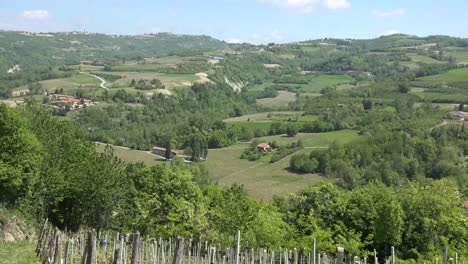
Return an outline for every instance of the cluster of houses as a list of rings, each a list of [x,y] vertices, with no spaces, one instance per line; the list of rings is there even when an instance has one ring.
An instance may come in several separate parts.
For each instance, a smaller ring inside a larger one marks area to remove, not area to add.
[[[62,109],[66,108],[67,106],[71,109],[80,109],[86,106],[90,106],[94,104],[93,103],[90,99],[80,98],[75,98],[74,96],[59,94],[52,94],[48,96],[53,99],[52,104],[53,105]]]
[[[185,155],[183,150],[171,150],[172,156],[175,157],[182,157],[187,162],[191,162],[192,157],[187,155]],[[152,148],[152,153],[159,156],[164,157],[165,157],[166,153],[166,148],[156,146]]]
[[[461,120],[468,121],[468,112],[458,111],[451,113],[452,117],[459,118]]]

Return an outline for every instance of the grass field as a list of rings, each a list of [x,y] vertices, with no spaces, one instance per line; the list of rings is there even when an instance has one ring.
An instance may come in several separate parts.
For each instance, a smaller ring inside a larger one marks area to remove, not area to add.
[[[468,63],[468,50],[458,50],[456,51],[445,52],[447,56],[451,56],[455,58],[457,63]]]
[[[35,244],[31,242],[25,241],[15,242],[0,243],[0,264],[35,264],[40,263],[39,259],[35,256]]]
[[[453,82],[459,82],[468,81],[468,68],[462,68],[458,69],[454,69],[437,75],[428,76],[416,79],[419,80],[437,82],[448,82],[446,83]]]
[[[325,179],[315,174],[298,174],[288,171],[289,161],[292,155],[285,158],[276,163],[271,164],[262,160],[252,162],[245,160],[239,158],[244,149],[250,146],[246,143],[225,148],[209,150],[208,160],[206,163],[209,171],[214,179],[222,186],[228,186],[236,183],[244,185],[248,193],[257,199],[266,200],[270,199],[275,195],[291,193],[296,192],[310,184],[316,183]],[[259,138],[266,142],[275,140],[280,144],[285,144],[295,142],[302,138],[305,148],[298,153],[307,153],[314,148],[325,148],[334,141],[345,143],[357,139],[359,135],[354,131],[342,131],[314,134],[299,134],[295,137],[288,137],[276,136]]]
[[[259,99],[258,98],[257,103],[265,107],[272,108],[277,108],[286,107],[290,102],[294,102],[296,99],[296,94],[291,92],[285,91],[281,91],[277,92],[279,93],[277,97],[273,98],[269,98]]]
[[[141,79],[149,81],[153,79],[158,79],[165,85],[166,89],[172,89],[178,87],[187,87],[191,85],[197,81],[201,79],[194,74],[169,74],[153,72],[118,72],[114,73],[123,77],[123,78],[118,80],[110,86],[113,87],[128,87],[132,79],[134,79],[137,81]]]
[[[408,55],[414,63],[415,62],[419,62],[429,64],[440,64],[445,62],[437,60],[436,60],[430,57],[426,56],[424,56],[416,54],[408,54]]]
[[[441,93],[429,92],[425,91],[425,92],[416,93],[417,95],[425,100],[433,102],[446,102],[457,103],[457,104],[461,103],[468,104],[468,93],[462,94],[455,94]]]
[[[208,155],[208,159],[205,164],[214,180],[222,186],[229,186],[236,183],[244,185],[249,194],[257,199],[264,200],[269,200],[275,195],[295,192],[310,184],[316,183],[326,179],[314,174],[299,174],[288,171],[289,161],[292,155],[272,164],[265,159],[253,162],[239,158],[244,149],[249,147],[249,143],[240,143],[226,148],[218,149],[210,149]],[[301,133],[294,137],[273,136],[258,138],[264,142],[276,141],[280,144],[288,144],[296,141],[301,138],[305,148],[299,152],[308,153],[311,149],[318,148],[326,148],[334,141],[345,143],[358,139],[358,132],[347,130],[334,132],[310,134]],[[140,151],[114,146],[114,154],[118,157],[127,162],[142,162],[148,165],[165,164],[162,158],[145,151]],[[104,150],[105,144],[96,143],[97,150],[101,152]]]
[[[309,185],[323,180],[323,178],[314,174],[298,174],[287,171],[290,157],[287,157],[273,164],[261,161],[250,162],[239,158],[243,150],[248,145],[237,145],[229,148],[209,150],[208,160],[206,164],[210,173],[216,182],[222,186],[229,186],[233,184],[242,184],[250,195],[259,200],[270,200],[275,195],[292,193],[301,189]]]
[[[346,75],[320,75],[310,81],[309,84],[305,85],[302,86],[301,91],[306,92],[316,93],[320,92],[320,90],[328,86],[332,86],[340,84],[344,84],[353,81],[353,77]]]
[[[129,149],[123,147],[113,146],[114,151],[114,155],[127,162],[142,162],[146,165],[152,166],[151,165],[161,164],[165,163],[164,159],[160,157],[149,152]],[[98,152],[103,152],[106,146],[106,144],[98,143],[96,143],[96,148]]]
[[[260,129],[266,131],[268,131],[273,123],[277,122],[281,122],[288,123],[290,117],[298,121],[296,122],[309,122],[317,120],[318,116],[314,115],[310,115],[302,116],[303,112],[295,112],[285,111],[283,112],[269,112],[252,114],[228,119],[224,120],[229,126],[235,125],[237,126],[254,129]]]
[[[336,142],[344,144],[353,141],[359,137],[357,132],[352,130],[343,130],[341,131],[337,131],[322,133],[300,133],[293,137],[281,136],[280,135],[274,136],[267,136],[258,139],[263,142],[268,142],[277,141],[279,145],[290,144],[296,142],[301,139],[305,148],[324,148],[328,147],[331,143]]]
[[[96,85],[96,86],[100,84],[100,81],[96,78],[92,76],[85,74],[76,74],[68,78],[62,79],[61,78],[62,81],[67,82],[78,84],[87,85]]]

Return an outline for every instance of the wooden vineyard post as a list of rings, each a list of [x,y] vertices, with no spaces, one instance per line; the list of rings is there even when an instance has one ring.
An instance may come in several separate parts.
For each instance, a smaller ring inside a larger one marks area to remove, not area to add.
[[[188,250],[188,264],[191,264],[192,246],[192,239],[189,239]]]
[[[236,264],[239,264],[240,250],[241,250],[240,247],[240,230],[238,230],[237,235],[237,240],[236,255]]]
[[[68,255],[69,243],[70,239],[68,237],[67,240],[65,244],[65,246],[64,259],[63,264],[67,264]]]
[[[178,237],[175,248],[174,253],[173,261],[172,264],[181,264],[183,259],[184,249],[184,238],[180,237]]]
[[[443,259],[444,263],[445,264],[447,264],[448,251],[448,247],[446,245],[444,253],[444,261]],[[392,264],[394,264],[393,262]]]
[[[61,261],[61,245],[60,234],[57,234],[55,239],[55,243],[54,258],[54,263],[60,263]]]
[[[44,223],[44,225],[38,238],[38,240],[35,251],[36,252],[36,256],[39,256],[39,254],[41,250],[42,242],[46,233],[47,229],[47,227],[48,219],[46,219]]]
[[[283,248],[279,247],[279,264],[282,264],[282,249]]]
[[[112,264],[118,264],[120,259],[119,260],[120,254],[120,248],[116,247],[114,250],[113,255],[114,253],[114,257],[112,259]]]
[[[140,234],[138,232],[134,234],[133,235],[133,244],[131,260],[131,264],[136,264],[138,259],[138,254]]]
[[[313,256],[312,256],[313,258],[312,263],[315,264],[316,264],[316,240],[314,237],[313,244]]]
[[[96,253],[95,251],[95,247],[92,246],[95,245],[96,236],[96,232],[93,228],[92,230],[88,231],[88,236],[87,240],[82,257],[81,262],[81,264],[94,264],[94,258]]]
[[[338,247],[337,250],[337,255],[336,253],[337,258],[336,260],[336,264],[344,264],[344,248],[340,247]]]

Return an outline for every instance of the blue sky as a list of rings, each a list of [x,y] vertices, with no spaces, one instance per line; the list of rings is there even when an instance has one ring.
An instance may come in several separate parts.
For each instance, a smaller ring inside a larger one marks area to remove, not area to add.
[[[66,31],[79,30],[115,34],[135,34],[165,32],[208,35],[231,42],[249,42],[253,43],[286,42],[327,37],[354,38],[371,38],[386,34],[398,32],[422,36],[437,34],[468,37],[468,20],[466,16],[468,1],[462,0],[279,0],[104,0],[0,0],[0,29],[7,30],[50,31]]]

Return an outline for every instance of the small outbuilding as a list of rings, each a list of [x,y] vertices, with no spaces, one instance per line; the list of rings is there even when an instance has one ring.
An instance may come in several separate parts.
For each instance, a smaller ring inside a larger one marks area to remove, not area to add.
[[[270,145],[266,143],[261,143],[259,144],[258,144],[256,148],[259,150],[263,151],[267,152],[265,151],[270,151],[271,149]]]

